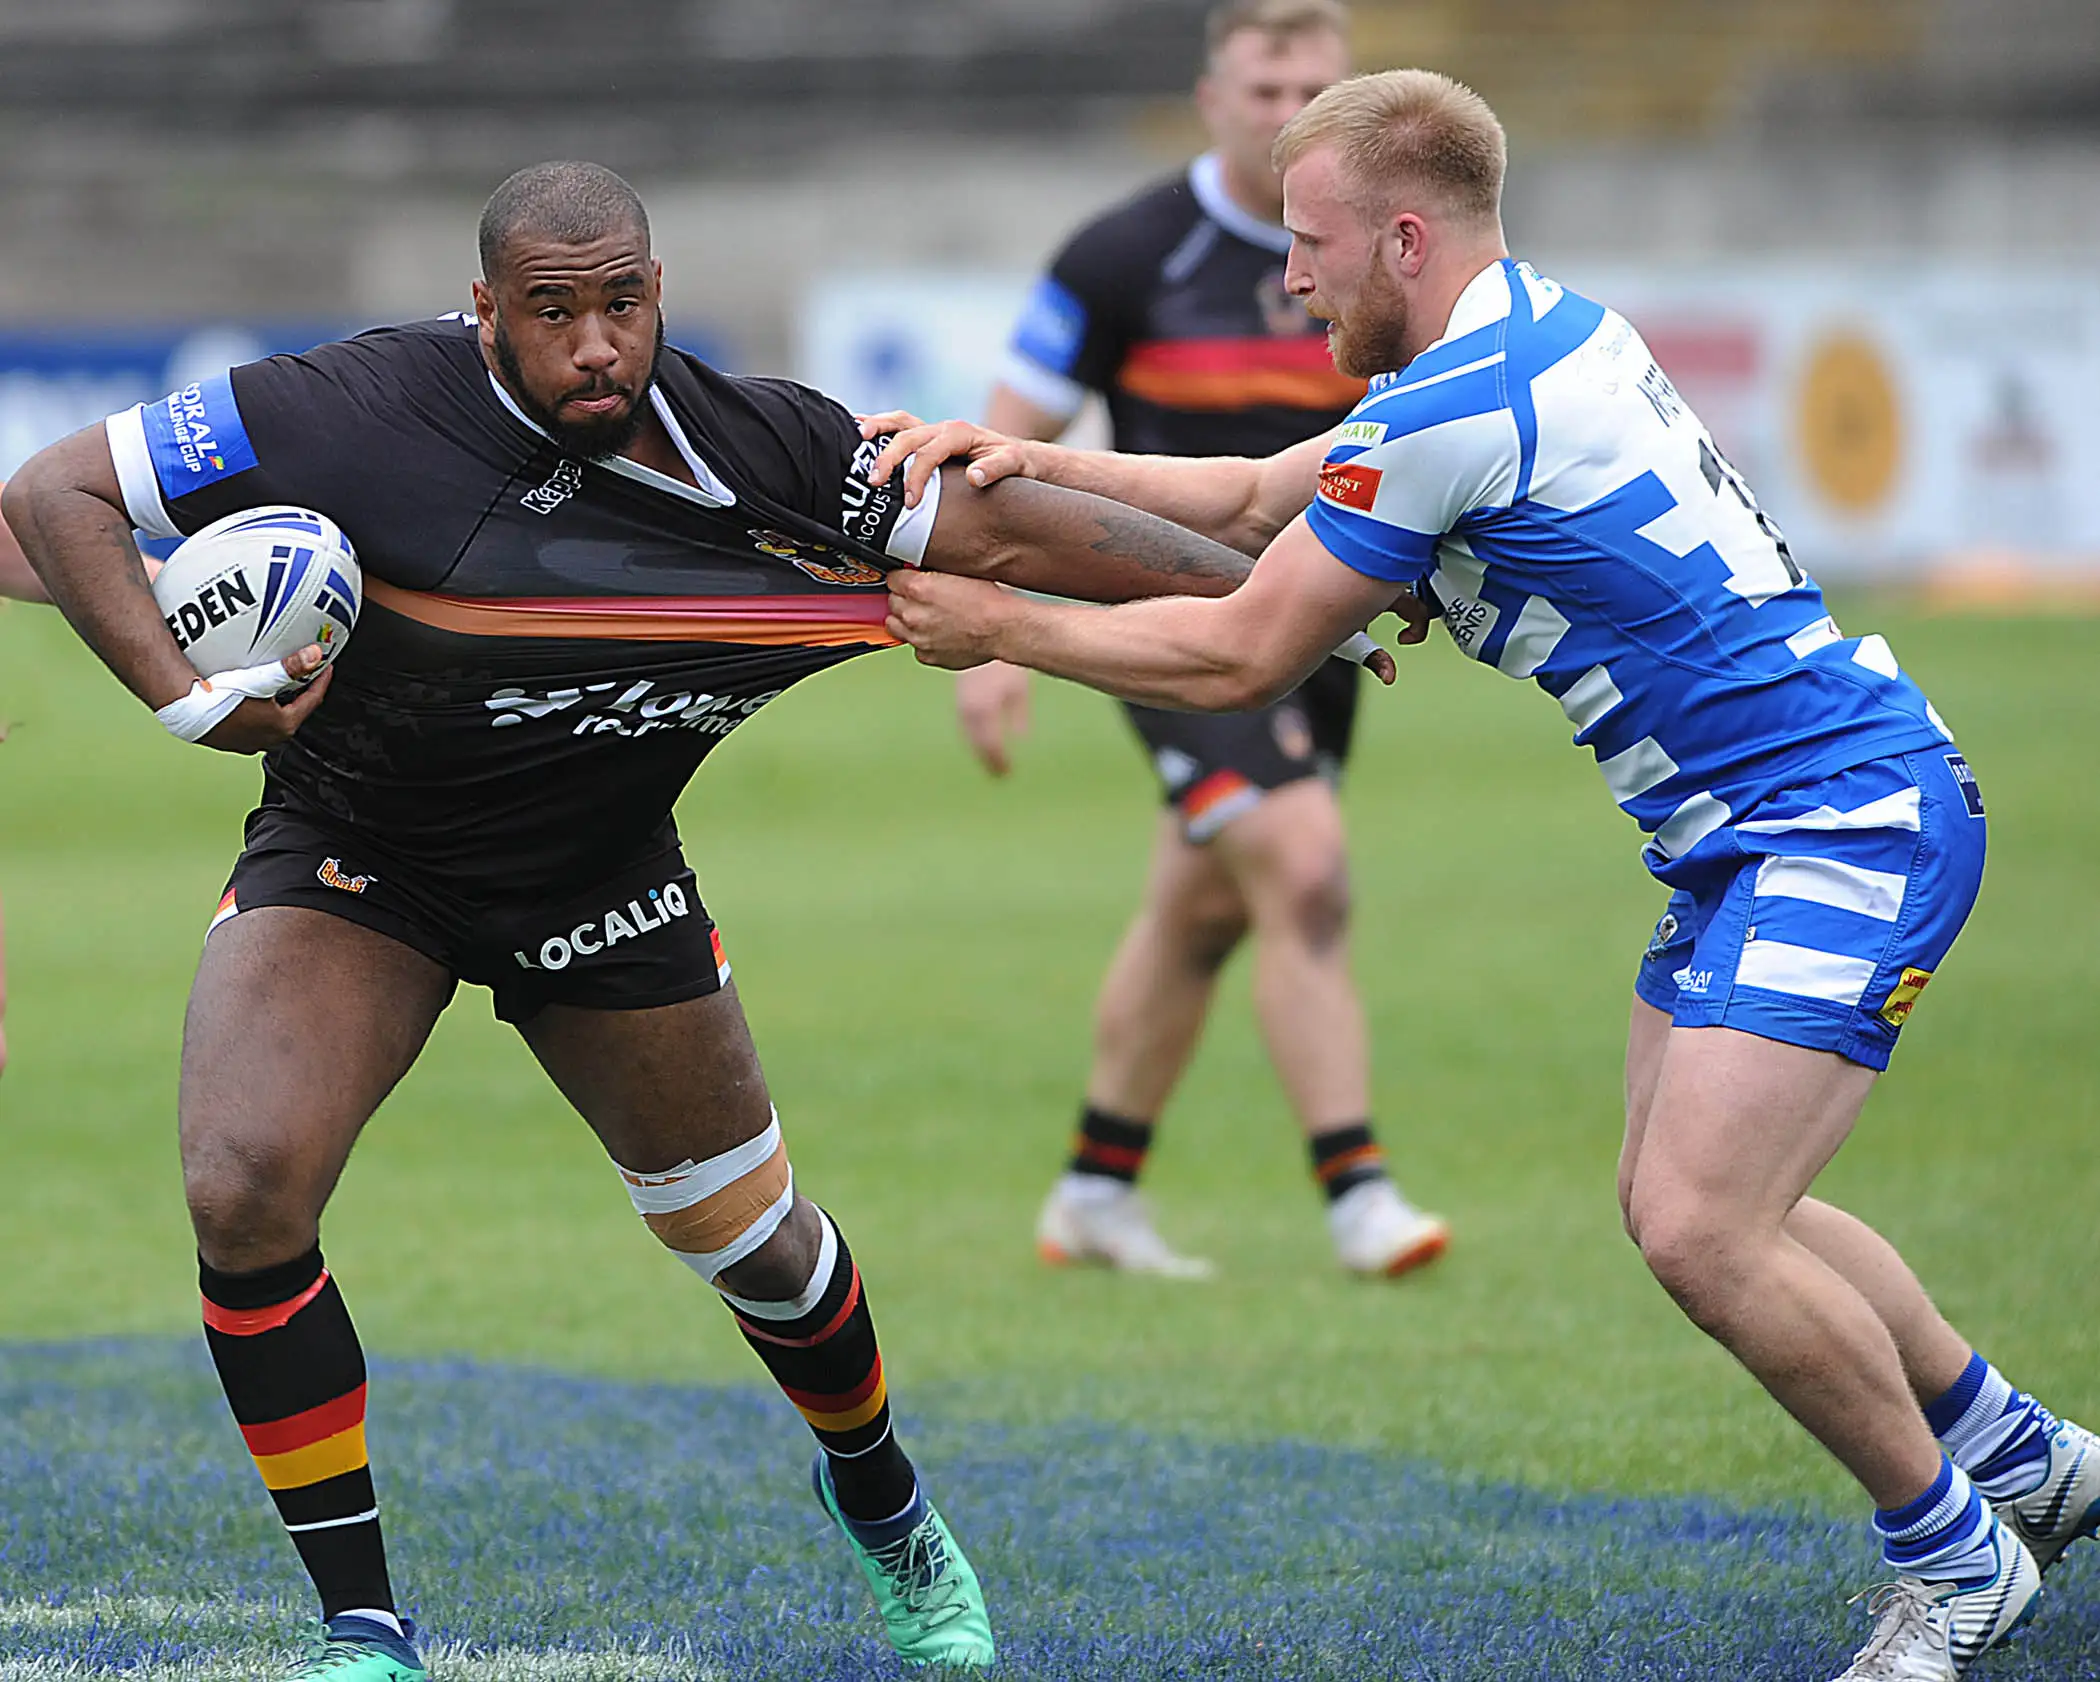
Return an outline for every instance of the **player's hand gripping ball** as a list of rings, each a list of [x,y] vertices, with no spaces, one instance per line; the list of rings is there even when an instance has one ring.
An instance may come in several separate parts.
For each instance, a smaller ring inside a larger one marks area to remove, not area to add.
[[[156,604],[193,668],[203,677],[267,665],[316,643],[324,650],[323,666],[334,661],[354,628],[362,603],[362,575],[351,544],[333,521],[315,511],[291,506],[264,506],[224,516],[183,541],[151,581]]]

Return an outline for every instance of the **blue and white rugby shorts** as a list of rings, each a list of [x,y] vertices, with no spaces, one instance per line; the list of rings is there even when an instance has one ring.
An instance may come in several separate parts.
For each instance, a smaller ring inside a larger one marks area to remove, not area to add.
[[[1679,859],[1650,866],[1674,890],[1636,977],[1636,995],[1683,1027],[1723,1026],[1789,1044],[1831,1051],[1876,1070],[1885,1069],[1904,1021],[1963,926],[1978,893],[1985,861],[1987,826],[1980,789],[1963,756],[1951,749],[1928,749],[1884,758],[1772,796]]]

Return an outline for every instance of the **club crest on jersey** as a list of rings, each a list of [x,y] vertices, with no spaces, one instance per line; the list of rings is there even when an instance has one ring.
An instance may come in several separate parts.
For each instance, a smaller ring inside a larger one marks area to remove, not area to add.
[[[800,539],[770,529],[750,528],[747,533],[759,553],[789,561],[806,575],[821,583],[842,586],[865,586],[882,582],[883,574],[880,570],[821,543]],[[803,553],[804,546],[827,558],[819,560]]]
[[[323,860],[316,872],[317,878],[323,885],[352,894],[361,894],[377,880],[376,876],[361,873],[353,875],[344,875],[338,858],[328,857]]]
[[[545,516],[552,513],[583,487],[583,472],[580,464],[565,459],[558,464],[554,472],[545,483],[524,494],[520,499],[522,506],[538,515]]]

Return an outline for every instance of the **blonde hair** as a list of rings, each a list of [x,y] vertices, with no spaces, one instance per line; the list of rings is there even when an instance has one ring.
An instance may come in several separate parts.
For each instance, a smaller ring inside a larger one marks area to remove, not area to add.
[[[1331,31],[1346,38],[1350,16],[1344,0],[1228,0],[1212,8],[1205,20],[1206,62],[1213,61],[1230,38],[1246,30],[1261,31],[1273,45],[1296,35],[1318,31]]]
[[[1279,173],[1319,147],[1332,146],[1359,202],[1382,211],[1394,193],[1410,186],[1426,187],[1459,216],[1483,222],[1498,219],[1506,156],[1506,135],[1490,107],[1474,90],[1441,73],[1418,68],[1360,74],[1329,87],[1286,123],[1275,143],[1272,159]]]

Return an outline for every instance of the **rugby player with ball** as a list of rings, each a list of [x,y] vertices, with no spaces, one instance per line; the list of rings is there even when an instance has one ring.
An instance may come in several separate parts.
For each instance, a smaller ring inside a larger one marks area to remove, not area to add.
[[[4,512],[62,613],[119,678],[178,735],[225,751],[265,753],[263,791],[198,965],[185,1031],[178,1125],[209,1345],[237,1423],[319,1594],[324,1630],[298,1676],[310,1682],[420,1682],[426,1673],[388,1576],[364,1431],[367,1369],[343,1296],[319,1249],[319,1217],[363,1124],[412,1062],[461,980],[480,984],[604,1145],[623,1189],[653,1233],[713,1289],[817,1437],[816,1496],[855,1552],[896,1650],[909,1663],[989,1664],[994,1643],[978,1581],[895,1438],[867,1292],[838,1224],[800,1192],[715,929],[681,852],[671,806],[708,750],[794,681],[884,645],[885,573],[921,563],[1099,600],[1233,589],[1249,568],[1238,553],[1107,500],[1026,482],[905,502],[866,476],[878,448],[831,399],[786,381],[730,378],[666,344],[644,207],[624,181],[593,164],[555,163],[518,172],[482,213],[475,314],[393,328],[253,364],[116,416],[33,457],[6,489]],[[312,637],[281,664],[305,691],[283,701],[264,629],[270,566],[308,548]],[[200,552],[243,576],[190,567],[156,600],[130,534],[193,535],[226,521]],[[207,649],[240,664],[204,683],[190,661]],[[353,586],[328,521],[355,547],[364,601]]]

